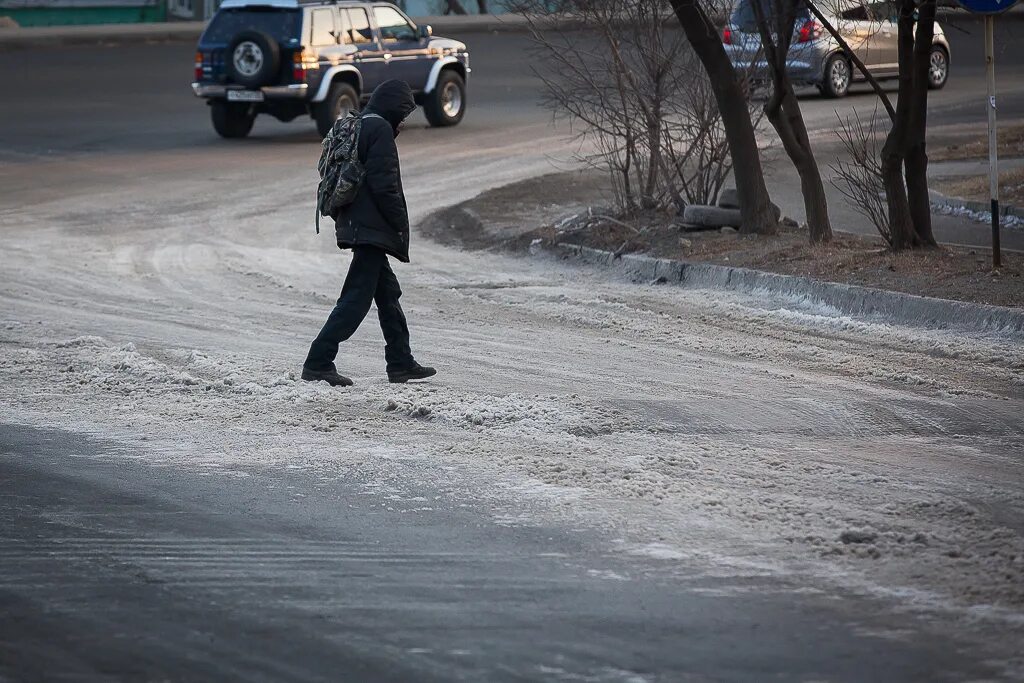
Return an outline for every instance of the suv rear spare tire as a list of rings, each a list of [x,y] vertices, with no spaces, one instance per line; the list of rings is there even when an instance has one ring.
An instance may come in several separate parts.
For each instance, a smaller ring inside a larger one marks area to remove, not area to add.
[[[467,102],[465,81],[460,74],[451,69],[443,69],[440,74],[433,91],[426,96],[424,103],[424,111],[429,124],[434,127],[451,126],[458,124],[463,118]]]
[[[242,138],[248,135],[253,126],[255,116],[251,111],[250,105],[243,103],[234,103],[221,100],[212,100],[210,104],[211,108],[211,119],[215,130],[223,138]]]
[[[259,31],[242,31],[231,40],[226,51],[226,71],[231,81],[249,88],[255,88],[272,83],[276,78],[280,65],[280,49],[277,42],[271,36]]]

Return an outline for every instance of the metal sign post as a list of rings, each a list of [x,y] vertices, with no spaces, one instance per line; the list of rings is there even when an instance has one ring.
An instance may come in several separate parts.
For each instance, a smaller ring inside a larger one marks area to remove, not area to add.
[[[985,14],[985,51],[988,104],[988,127],[991,215],[992,231],[992,265],[995,270],[1001,267],[1000,228],[998,165],[995,80],[994,49],[994,16],[990,14]]]
[[[998,165],[997,142],[994,33],[994,15],[1009,9],[1018,0],[958,0],[959,4],[970,12],[984,14],[985,30],[984,38],[986,67],[990,186],[990,204],[992,228],[992,264],[994,269],[1001,267],[1000,228],[1000,215],[998,195]]]

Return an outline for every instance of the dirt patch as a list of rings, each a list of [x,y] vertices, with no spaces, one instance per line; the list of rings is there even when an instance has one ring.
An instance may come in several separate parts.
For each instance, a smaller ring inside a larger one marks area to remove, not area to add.
[[[929,160],[934,161],[953,161],[960,160],[987,159],[989,153],[987,132],[966,141],[930,148],[928,152]],[[1024,123],[1014,123],[999,129],[997,133],[998,137],[997,143],[998,153],[1001,158],[1017,158],[1024,157]]]
[[[528,244],[522,242],[526,235],[561,215],[572,214],[607,201],[611,187],[605,175],[592,171],[570,171],[530,179],[490,190],[469,201],[435,212],[423,220],[419,226],[421,234],[439,243],[470,249],[485,249],[496,247],[517,249]]]
[[[987,175],[962,178],[940,181],[936,189],[948,196],[953,196],[971,200],[986,201],[990,200],[989,185],[989,179]],[[1000,204],[1024,207],[1024,167],[999,173],[999,196]]]
[[[535,241],[571,243],[625,253],[646,253],[659,257],[729,265],[941,298],[1012,307],[1024,307],[1024,265],[1017,253],[1004,253],[1002,270],[992,273],[988,250],[949,247],[912,253],[892,254],[881,239],[841,233],[828,246],[810,247],[805,229],[785,225],[777,236],[765,237],[741,235],[733,231],[686,232],[674,216],[652,213],[620,220],[601,207],[608,203],[609,191],[608,180],[599,173],[590,171],[553,174],[486,192],[466,202],[432,214],[419,226],[423,233],[434,240],[467,248],[524,251]]]

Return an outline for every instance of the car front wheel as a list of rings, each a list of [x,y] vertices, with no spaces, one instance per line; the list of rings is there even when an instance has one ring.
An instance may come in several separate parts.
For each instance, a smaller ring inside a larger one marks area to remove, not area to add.
[[[949,70],[949,59],[945,49],[939,46],[933,46],[930,57],[928,77],[929,81],[929,88],[934,89],[940,89],[944,87],[948,78]]]
[[[449,69],[441,71],[435,87],[427,97],[424,103],[424,111],[429,124],[435,127],[452,126],[458,124],[464,116],[467,101],[465,81],[458,73]]]
[[[851,76],[850,64],[844,56],[837,54],[830,57],[825,66],[823,74],[823,80],[818,90],[827,97],[838,98],[846,95],[850,86]]]
[[[313,113],[313,117],[316,122],[318,132],[321,137],[326,137],[338,119],[347,115],[351,111],[359,108],[359,98],[355,89],[349,83],[333,83],[330,87],[326,100],[317,104]]]
[[[247,136],[253,127],[255,115],[251,113],[249,104],[228,102],[223,100],[213,100],[211,104],[211,116],[213,127],[220,136],[226,138],[242,138]]]

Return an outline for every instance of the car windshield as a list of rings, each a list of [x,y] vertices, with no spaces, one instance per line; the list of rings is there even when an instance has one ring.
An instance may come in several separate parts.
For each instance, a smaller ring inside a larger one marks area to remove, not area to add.
[[[773,10],[780,4],[772,0],[742,0],[736,5],[730,22],[744,32],[757,32],[756,14],[752,2],[758,2],[769,22],[770,27],[774,26]],[[801,1],[797,8],[797,25],[799,26],[800,20],[809,18],[809,12],[805,4]]]
[[[234,9],[222,10],[215,15],[203,35],[203,42],[212,43],[226,43],[241,31],[250,30],[262,32],[282,42],[300,39],[301,11],[296,9],[287,9],[268,7],[249,7],[242,9]]]

